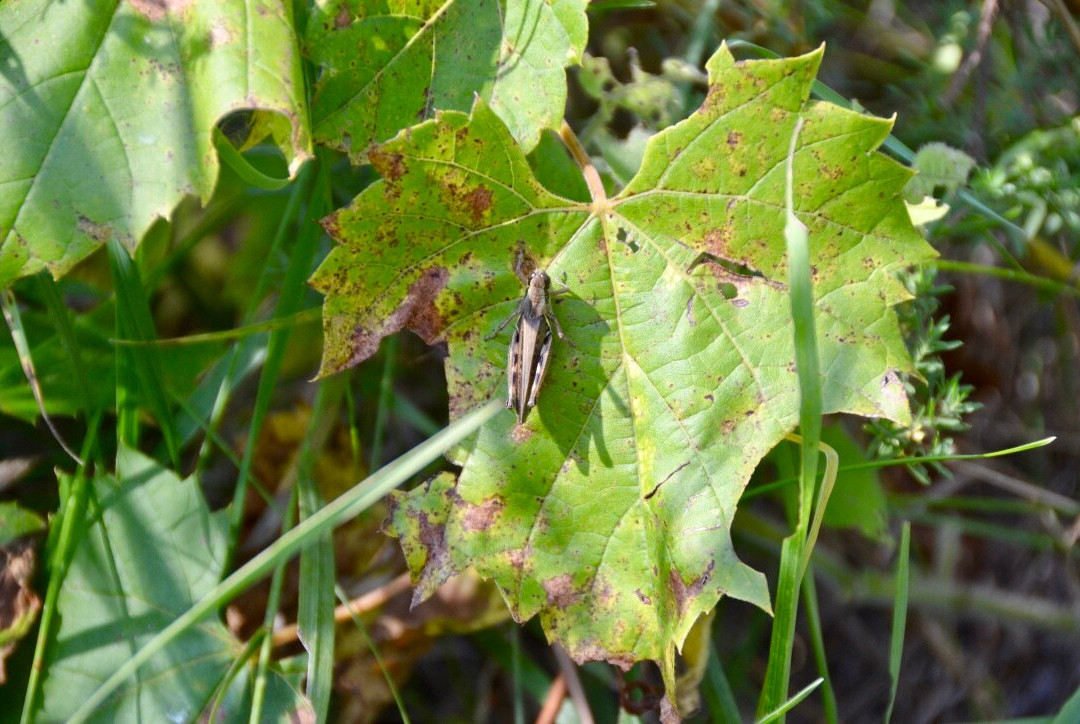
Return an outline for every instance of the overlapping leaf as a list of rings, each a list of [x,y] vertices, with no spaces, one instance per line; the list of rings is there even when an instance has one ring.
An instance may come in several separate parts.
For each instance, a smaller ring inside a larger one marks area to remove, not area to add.
[[[168,624],[189,609],[217,583],[222,573],[228,524],[226,512],[210,513],[195,479],[182,480],[136,452],[121,447],[117,461],[117,478],[103,475],[93,481],[91,492],[93,518],[65,575],[58,602],[60,626],[50,650],[39,716],[44,721],[66,721],[104,680]],[[216,687],[229,684],[224,678],[242,646],[218,620],[211,620],[187,631],[152,659],[95,714],[95,721],[195,721],[209,704]],[[268,716],[275,717],[315,717],[309,703],[284,677],[272,671],[269,683]],[[243,675],[231,683],[221,721],[235,721],[243,718],[244,685],[251,682]]]
[[[361,160],[369,144],[386,140],[402,129],[431,116],[434,110],[468,110],[478,93],[502,119],[520,144],[528,150],[537,144],[543,128],[557,128],[562,118],[566,96],[565,67],[579,62],[587,39],[586,0],[320,0],[309,23],[305,46],[311,58],[325,67],[313,103],[314,137]]]
[[[133,250],[154,219],[167,216],[186,193],[207,199],[215,186],[219,166],[210,136],[216,123],[228,113],[245,109],[257,110],[257,126],[280,141],[295,165],[309,150],[304,92],[289,3],[279,0],[81,0],[70,2],[25,0],[0,4],[0,123],[6,141],[0,157],[0,287],[46,267],[57,277],[112,236]]]
[[[671,657],[696,618],[725,594],[770,608],[764,577],[738,561],[728,533],[737,503],[754,466],[797,422],[798,401],[783,242],[785,163],[796,118],[806,119],[794,157],[796,214],[809,227],[825,409],[902,420],[909,415],[899,374],[911,370],[891,306],[907,296],[891,272],[933,254],[908,220],[900,194],[910,172],[876,152],[892,123],[807,99],[821,52],[786,60],[737,63],[723,46],[709,62],[710,88],[701,110],[651,139],[639,174],[611,202],[588,205],[559,198],[538,185],[510,133],[485,103],[478,100],[471,114],[443,113],[377,149],[371,157],[383,178],[325,224],[340,243],[313,279],[326,292],[324,374],[371,356],[383,336],[408,327],[430,342],[445,340],[452,417],[503,391],[507,332],[493,341],[487,338],[513,309],[523,289],[511,269],[521,251],[571,290],[554,308],[573,346],[557,343],[538,405],[519,429],[510,411],[485,428],[457,461],[465,466],[456,481],[442,476],[400,499],[389,529],[400,537],[424,597],[445,577],[470,565],[497,582],[519,619],[538,614],[547,632],[579,659],[605,659],[619,664]]]

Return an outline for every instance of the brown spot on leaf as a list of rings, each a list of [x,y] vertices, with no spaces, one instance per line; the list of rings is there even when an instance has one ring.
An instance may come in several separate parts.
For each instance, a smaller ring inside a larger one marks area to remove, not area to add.
[[[631,653],[611,653],[598,643],[591,641],[585,641],[575,645],[567,651],[573,660],[580,665],[593,661],[605,661],[625,671],[627,671],[637,662]]]
[[[635,593],[641,602],[646,605],[651,605],[652,603],[651,598],[644,593],[640,588],[635,589]]]
[[[467,200],[472,212],[473,217],[478,221],[482,218],[484,213],[492,206],[492,192],[485,187],[479,186],[468,194]]]
[[[152,21],[157,22],[163,20],[167,15],[177,13],[183,10],[190,4],[192,0],[127,0],[135,11]]]
[[[529,440],[533,436],[534,432],[523,424],[515,424],[510,436],[512,441],[517,444],[523,443]]]
[[[90,219],[84,215],[80,214],[77,217],[77,229],[82,233],[88,236],[99,243],[106,243],[114,234],[113,229],[106,224],[101,224]]]
[[[394,153],[387,153],[383,151],[381,147],[374,147],[368,152],[369,159],[379,174],[389,182],[397,182],[406,171],[402,155]]]
[[[435,300],[447,283],[450,274],[445,268],[437,266],[426,270],[411,284],[404,300],[385,320],[379,328],[371,330],[358,326],[351,335],[352,354],[349,364],[356,364],[373,356],[377,350],[381,339],[405,328],[414,332],[430,345],[440,341],[444,323],[435,305]]]
[[[575,604],[580,600],[582,593],[573,587],[573,580],[570,574],[564,573],[541,582],[547,596],[547,605],[562,609],[567,608]]]
[[[709,252],[720,257],[726,257],[729,253],[728,247],[733,235],[732,229],[730,225],[711,229],[705,234],[703,241]]]
[[[742,132],[732,131],[727,134],[726,142],[729,147],[734,148],[739,145],[743,136]]]
[[[699,595],[707,584],[711,577],[715,566],[715,560],[712,560],[704,573],[689,583],[684,581],[677,571],[672,570],[669,574],[669,585],[678,610],[682,613],[691,599]]]
[[[479,505],[474,505],[467,503],[463,503],[462,510],[463,510],[462,527],[467,531],[484,531],[490,528],[505,507],[504,501],[498,496],[492,496]]]
[[[334,28],[339,30],[349,25],[352,21],[352,17],[349,8],[343,5],[334,19]]]
[[[507,551],[506,555],[511,565],[520,571],[524,566],[526,555],[526,549],[514,549]]]

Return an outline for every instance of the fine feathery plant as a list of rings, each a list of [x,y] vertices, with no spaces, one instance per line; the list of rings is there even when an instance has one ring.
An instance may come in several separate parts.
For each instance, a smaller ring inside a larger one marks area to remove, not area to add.
[[[913,173],[879,151],[893,122],[811,96],[824,49],[785,59],[738,61],[724,44],[704,64],[670,64],[661,78],[640,72],[607,104],[609,67],[590,57],[586,84],[607,117],[578,136],[564,120],[567,68],[581,63],[589,31],[585,0],[377,4],[359,0],[73,1],[26,0],[0,4],[0,119],[19,139],[0,156],[0,285],[20,295],[4,304],[26,378],[18,400],[23,416],[82,414],[85,424],[72,443],[75,472],[59,475],[59,504],[43,556],[48,577],[22,720],[327,717],[334,657],[334,552],[329,532],[389,495],[388,533],[399,539],[422,601],[452,575],[470,568],[494,582],[517,621],[538,617],[547,635],[577,661],[658,662],[666,686],[665,717],[686,714],[711,653],[680,660],[686,641],[725,595],[777,615],[759,717],[779,720],[828,677],[790,697],[788,681],[796,610],[834,470],[816,495],[821,416],[841,412],[879,421],[883,445],[911,429],[958,430],[966,390],[931,361],[946,345],[927,308],[897,315],[897,305],[926,290],[919,274],[897,275],[936,256],[910,219],[903,189]],[[445,343],[450,426],[326,504],[314,484],[313,458],[351,398],[340,373],[376,355],[384,339],[406,328],[430,344]],[[215,193],[224,163],[236,183],[267,198],[264,258],[242,317],[251,326],[207,341],[241,340],[216,358],[161,354],[149,300],[198,238],[238,214],[238,200]],[[256,440],[288,361],[285,343],[310,306],[306,281],[322,294],[323,348],[312,424],[292,472],[291,498],[272,497],[257,481],[249,444],[228,507],[212,512],[198,482],[210,456],[231,453],[221,430],[224,412],[245,375],[260,370],[247,439]],[[777,590],[735,554],[730,530],[741,497],[760,460],[798,427],[802,448],[792,534],[782,543]],[[548,273],[554,338],[543,341],[545,371],[529,387],[539,394],[522,421],[502,407],[513,326],[498,328],[521,302],[520,266]],[[94,299],[109,325],[71,314],[54,283],[104,246],[113,290]],[[274,661],[270,636],[287,560],[300,554],[299,660]],[[268,611],[257,636],[243,642],[213,615],[247,587],[272,573]],[[235,566],[249,492],[281,508],[281,536],[248,562]],[[210,204],[200,226],[161,244],[163,223],[188,194]],[[625,144],[602,127],[617,109],[649,114]],[[456,467],[407,492],[393,492],[445,454]],[[26,332],[49,334],[50,346],[29,346]],[[272,321],[254,325],[273,291]],[[908,395],[924,392],[913,420]],[[926,328],[914,362],[908,346]],[[922,452],[952,452],[938,439]],[[180,472],[194,452],[194,475]]]

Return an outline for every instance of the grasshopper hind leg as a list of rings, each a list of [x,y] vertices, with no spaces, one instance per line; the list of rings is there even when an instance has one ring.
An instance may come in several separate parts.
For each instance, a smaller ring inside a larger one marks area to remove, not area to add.
[[[520,327],[515,327],[508,353],[507,373],[508,391],[506,407],[513,410],[517,408],[517,386],[515,382],[522,372],[522,363],[520,349]]]

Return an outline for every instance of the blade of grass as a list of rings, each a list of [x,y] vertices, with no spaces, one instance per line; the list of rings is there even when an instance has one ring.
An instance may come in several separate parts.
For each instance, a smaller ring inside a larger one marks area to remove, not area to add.
[[[1053,442],[1057,437],[1049,437],[1021,445],[992,452],[975,454],[933,455],[878,460],[837,467],[838,474],[842,472],[872,469],[929,462],[945,462],[967,460],[976,460],[1011,455],[1045,446]],[[785,477],[772,482],[755,486],[744,493],[741,500],[746,501],[799,481],[797,477]]]
[[[836,696],[831,684],[820,617],[820,610],[818,602],[813,566],[809,566],[803,581],[802,592],[808,630],[809,630],[811,647],[818,672],[822,682],[822,696],[825,721],[831,724],[835,724],[838,720],[838,714]]]
[[[345,386],[345,403],[348,426],[349,440],[352,462],[354,470],[361,470],[362,460],[362,453],[361,449],[359,427],[357,423],[357,410],[353,392],[353,386],[351,382]]]
[[[38,692],[44,672],[44,658],[52,631],[60,590],[80,536],[88,499],[90,475],[84,466],[77,470],[69,490],[61,490],[61,503],[58,513],[51,523],[48,540],[49,574],[45,597],[42,607],[38,633],[20,719],[21,724],[28,724],[33,721]],[[97,444],[97,433],[101,416],[95,415],[90,418],[82,451],[84,458],[89,459]]]
[[[270,288],[270,281],[273,276],[273,261],[279,258],[287,233],[298,218],[302,200],[311,194],[310,188],[313,177],[312,164],[308,163],[302,168],[288,198],[285,208],[266,255],[266,260],[245,314],[244,321],[246,325],[254,321],[259,306]],[[210,428],[216,430],[235,386],[250,368],[243,369],[245,358],[260,357],[265,360],[267,354],[261,354],[253,348],[257,342],[249,337],[247,343],[236,346],[221,367],[216,369],[213,376],[217,390],[201,385],[191,400],[197,409],[207,408]],[[204,440],[195,472],[202,470],[208,460],[209,445]]]
[[[207,435],[219,452],[239,470],[241,462],[228,444],[214,431],[209,426],[197,413],[192,407],[189,402],[178,395],[173,395],[173,400],[188,416]],[[268,507],[275,510],[280,515],[284,515],[284,510],[261,482],[256,475],[250,474],[248,479],[249,483]]]
[[[769,724],[774,721],[782,721],[786,713],[793,708],[810,694],[822,683],[822,679],[819,678],[800,691],[779,707],[758,719],[755,724]]]
[[[349,600],[343,589],[335,583],[334,590],[338,599],[346,607],[353,622],[369,649],[386,682],[397,707],[403,724],[410,724],[410,719],[397,687],[393,680],[375,643],[370,637],[365,626],[357,614],[349,604]]]
[[[896,589],[894,601],[889,661],[890,687],[889,701],[884,720],[885,724],[889,724],[894,707],[899,680],[907,616],[909,579],[910,537],[910,522],[905,521],[902,528],[896,571]]]
[[[250,658],[259,650],[266,635],[266,630],[259,629],[245,644],[233,660],[218,686],[215,695],[203,721],[212,722],[225,721],[224,715],[219,718],[219,713],[232,683],[247,664]]]
[[[35,370],[29,344],[14,295],[10,289],[5,289],[0,296],[0,307],[11,334],[21,367],[27,380],[43,420],[60,447],[80,466],[84,464],[82,459],[72,450],[56,427],[46,409],[44,400]]]
[[[56,282],[46,273],[35,275],[34,281],[39,294],[44,301],[54,328],[68,359],[73,377],[77,384],[78,392],[82,399],[84,416],[88,419],[95,414],[100,414],[101,410],[96,409],[93,398],[90,393],[91,387],[86,375],[80,347],[72,326],[70,312],[63,300]]]
[[[439,424],[433,420],[415,406],[412,402],[401,396],[395,396],[393,403],[395,415],[412,426],[425,435],[430,435],[440,429]]]
[[[524,724],[525,719],[524,712],[524,694],[522,678],[520,628],[514,625],[511,629],[511,674],[514,724]]]
[[[507,633],[500,628],[475,632],[470,638],[484,653],[498,663],[506,671],[512,671],[514,664],[512,657],[512,649],[506,645],[506,638],[513,635]],[[528,655],[518,658],[520,670],[520,683],[525,693],[538,703],[543,701],[551,686],[553,678]],[[514,623],[509,623],[511,630],[517,630],[520,638],[520,628]]]
[[[324,208],[324,199],[329,182],[327,166],[319,155],[316,161],[315,179],[307,211],[291,254],[274,313],[275,318],[287,317],[298,310],[307,291],[306,280],[310,276],[318,243],[322,230],[317,221],[328,209]],[[247,490],[246,481],[254,460],[255,444],[276,389],[290,330],[286,328],[271,331],[267,349],[267,357],[260,375],[248,433],[248,443],[245,447],[240,469],[240,477],[234,494],[230,516],[230,548],[226,561],[233,560],[242,523]]]
[[[150,340],[146,341],[119,339],[109,340],[114,344],[122,346],[134,346],[147,345],[161,347],[214,343],[250,337],[265,332],[294,327],[321,320],[321,307],[312,307],[282,318],[275,318],[258,323],[243,325],[235,328],[213,332],[189,335],[182,337]]]
[[[261,642],[255,675],[249,719],[250,724],[261,724],[268,678],[268,672],[273,649],[272,637],[266,634]],[[263,631],[271,632],[279,610],[281,594],[287,560],[278,561],[273,571],[264,616]],[[294,484],[290,489],[290,495],[282,521],[282,536],[289,531],[297,509],[298,488]]]
[[[702,689],[703,695],[709,708],[713,721],[731,724],[742,721],[734,694],[725,673],[715,641],[712,641],[710,654]]]
[[[453,446],[474,433],[504,407],[501,400],[491,400],[486,404],[464,415],[437,434],[399,458],[385,466],[305,520],[223,580],[195,605],[160,632],[121,666],[89,697],[72,717],[71,722],[85,721],[103,701],[146,662],[171,642],[181,633],[218,609],[249,586],[263,577],[279,562],[289,558],[320,535],[362,512],[423,469]]]
[[[773,627],[765,682],[758,705],[759,715],[776,710],[778,719],[782,721],[785,710],[780,710],[787,695],[800,585],[810,529],[810,519],[818,462],[822,407],[822,400],[814,318],[814,304],[807,229],[794,214],[793,183],[793,165],[798,136],[804,122],[800,116],[793,129],[787,160],[785,240],[787,251],[797,373],[800,395],[799,427],[801,434],[798,506],[795,530],[786,538],[782,547]]]
[[[396,334],[388,339],[384,349],[384,363],[380,380],[378,404],[374,426],[373,440],[370,456],[371,466],[376,467],[380,464],[382,455],[383,441],[388,414],[392,404],[393,392],[393,383],[398,344],[398,338]]]
[[[1033,274],[1025,271],[944,259],[937,259],[934,263],[939,270],[955,271],[992,277],[1027,285],[1051,294],[1065,294],[1080,298],[1080,288]]]
[[[109,238],[108,253],[116,298],[117,334],[119,338],[148,341],[155,338],[154,325],[138,270],[125,247],[116,238]],[[168,456],[174,469],[180,470],[179,438],[163,383],[163,376],[157,351],[149,347],[134,347],[126,351],[128,363],[137,376],[139,395],[160,426]],[[138,422],[129,420],[124,430],[134,439],[125,439],[129,444],[137,442],[137,430],[131,430]],[[121,372],[127,372],[118,368],[118,387]],[[125,387],[125,394],[131,392]]]
[[[308,653],[306,692],[319,722],[325,722],[328,714],[333,678],[335,632],[334,593],[336,576],[335,555],[331,533],[327,531],[301,551],[299,569],[299,597],[297,619],[298,637]],[[313,418],[299,455],[297,483],[299,490],[300,520],[307,520],[325,505],[313,475],[315,461],[337,423],[339,410],[348,382],[347,377],[343,375],[323,381],[320,385],[313,411]]]

